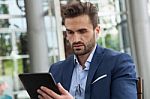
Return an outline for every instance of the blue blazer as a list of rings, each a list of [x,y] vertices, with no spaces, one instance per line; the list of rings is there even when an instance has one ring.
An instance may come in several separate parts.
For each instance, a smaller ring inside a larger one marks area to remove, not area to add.
[[[93,56],[92,61],[90,65],[89,73],[87,79],[85,91],[85,99],[137,99],[136,77],[135,66],[130,56],[124,53],[116,52],[109,49],[104,48],[97,46],[97,47]],[[57,83],[60,82],[65,89],[69,91],[71,83],[72,73],[73,75],[74,63],[74,58],[72,54],[70,57],[63,61],[58,62],[52,65],[50,68],[49,73],[50,71],[53,75]]]

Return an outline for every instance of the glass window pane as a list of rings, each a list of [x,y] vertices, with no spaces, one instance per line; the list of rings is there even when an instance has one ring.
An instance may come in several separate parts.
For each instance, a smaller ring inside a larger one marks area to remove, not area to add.
[[[27,29],[26,25],[26,21],[25,17],[21,17],[19,18],[13,18],[9,19],[9,24],[10,24],[9,28],[18,30],[22,31],[26,31]]]
[[[6,56],[10,55],[12,49],[11,40],[11,35],[8,33],[0,33],[0,56]]]

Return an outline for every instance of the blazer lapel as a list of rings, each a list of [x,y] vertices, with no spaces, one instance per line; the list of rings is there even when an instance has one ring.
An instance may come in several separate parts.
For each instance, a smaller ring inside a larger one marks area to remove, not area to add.
[[[102,48],[98,46],[97,47],[97,48],[94,54],[92,61],[90,65],[90,67],[87,79],[85,93],[85,99],[90,99],[90,92],[91,94],[90,90],[90,86],[94,75],[97,69],[103,58],[103,54],[102,51],[103,53],[103,48]]]
[[[65,65],[63,69],[63,87],[67,90],[69,91],[71,83],[72,76],[74,67],[74,60],[73,55],[70,57],[69,57],[64,65]]]

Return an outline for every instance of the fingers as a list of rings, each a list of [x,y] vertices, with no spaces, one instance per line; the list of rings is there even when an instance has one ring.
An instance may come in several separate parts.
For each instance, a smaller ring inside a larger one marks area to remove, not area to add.
[[[53,99],[55,98],[48,97],[46,98],[39,95],[38,98],[39,99]]]
[[[40,95],[37,97],[40,99],[74,99],[72,95],[66,90],[64,89],[60,83],[57,84],[59,90],[61,93],[61,95],[60,95],[49,89],[45,87],[41,86],[40,89],[37,90],[37,91]]]
[[[68,91],[64,89],[62,85],[59,83],[57,85],[60,92],[61,92],[61,96],[64,96],[60,99],[74,99],[74,98]]]
[[[38,95],[38,98],[41,99],[52,99],[52,98],[42,91],[38,89],[37,92],[41,95]]]
[[[60,83],[57,84],[57,85],[60,92],[65,95],[68,94],[68,91],[64,89]]]
[[[41,99],[54,99],[52,98],[56,99],[54,98],[59,98],[59,95],[54,92],[51,90],[45,87],[41,86],[41,88],[37,90],[37,91],[42,97],[39,96],[40,98]],[[43,97],[45,97],[43,98],[42,98]]]

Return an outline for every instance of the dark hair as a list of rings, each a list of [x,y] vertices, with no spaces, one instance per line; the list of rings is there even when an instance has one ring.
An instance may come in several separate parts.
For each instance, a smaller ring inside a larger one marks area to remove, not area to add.
[[[80,2],[73,2],[68,4],[67,4],[63,10],[62,14],[64,25],[65,23],[65,19],[67,18],[71,18],[76,17],[82,15],[88,15],[92,24],[93,24],[93,28],[95,29],[98,23],[98,10],[96,6],[89,2],[84,2],[86,3]]]

